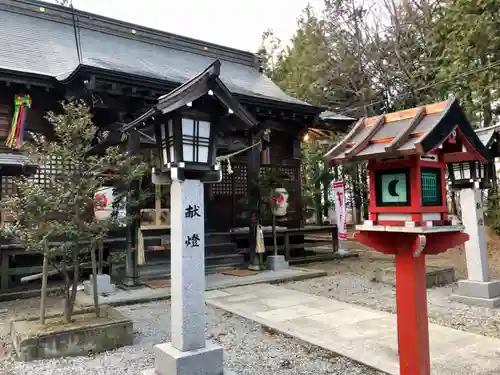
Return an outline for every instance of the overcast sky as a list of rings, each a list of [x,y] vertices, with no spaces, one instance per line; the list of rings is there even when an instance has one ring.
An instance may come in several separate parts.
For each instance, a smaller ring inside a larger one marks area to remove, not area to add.
[[[73,0],[73,5],[78,9],[133,23],[177,34],[249,51],[256,52],[260,44],[262,32],[269,28],[273,29],[279,38],[284,41],[290,39],[296,30],[296,19],[309,2],[319,10],[324,0],[138,0]]]

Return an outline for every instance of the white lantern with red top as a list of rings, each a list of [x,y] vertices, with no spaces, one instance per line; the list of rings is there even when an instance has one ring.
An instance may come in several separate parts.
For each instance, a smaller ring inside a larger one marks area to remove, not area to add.
[[[271,198],[271,208],[273,216],[279,216],[281,217],[287,214],[288,203],[288,199],[289,195],[286,189],[282,188],[276,188],[273,192]]]

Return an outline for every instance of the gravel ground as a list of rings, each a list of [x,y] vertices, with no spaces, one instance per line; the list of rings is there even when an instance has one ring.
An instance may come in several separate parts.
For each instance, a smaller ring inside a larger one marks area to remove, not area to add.
[[[347,246],[350,250],[358,252],[359,257],[337,261],[310,264],[304,267],[323,270],[328,273],[328,277],[318,278],[295,283],[282,284],[282,286],[304,292],[336,299],[346,302],[360,305],[379,310],[396,313],[395,290],[393,286],[371,281],[374,268],[394,266],[393,256],[384,255],[376,252],[354,241],[348,241]],[[444,326],[492,337],[500,338],[500,309],[491,309],[480,307],[475,307],[451,301],[449,298],[456,288],[456,283],[448,286],[428,289],[428,313],[430,322]],[[426,263],[433,266],[454,267],[456,278],[461,279],[467,278],[465,253],[463,247],[458,247],[442,254],[426,257]],[[490,277],[500,279],[500,237],[488,230],[486,236],[489,253],[489,261]]]
[[[219,343],[225,350],[225,366],[239,375],[313,375],[383,375],[382,373],[355,363],[348,359],[300,342],[264,328],[257,324],[222,311],[207,307],[207,337]],[[133,319],[136,332],[134,345],[91,357],[79,357],[37,361],[29,363],[16,362],[11,359],[0,361],[0,375],[7,375],[119,375],[139,375],[140,371],[155,365],[151,346],[168,340],[170,328],[170,302],[161,301],[147,304],[119,307],[120,311]]]
[[[330,276],[283,284],[281,286],[303,292],[365,306],[374,309],[396,313],[395,290],[394,286],[371,281],[371,275],[366,275],[348,272]],[[500,338],[500,309],[492,309],[470,306],[451,301],[449,298],[456,284],[450,286],[428,289],[428,309],[429,321],[440,325],[492,337]]]

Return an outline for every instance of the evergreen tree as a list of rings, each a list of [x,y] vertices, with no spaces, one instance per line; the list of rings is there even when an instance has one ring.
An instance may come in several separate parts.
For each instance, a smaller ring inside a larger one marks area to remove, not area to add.
[[[496,122],[500,111],[500,96],[499,85],[500,63],[500,24],[498,20],[499,12],[499,4],[497,0],[444,0],[444,4],[439,15],[439,21],[436,25],[436,43],[443,46],[442,55],[438,62],[440,70],[439,78],[444,80],[456,77],[460,77],[452,80],[446,85],[447,91],[458,96],[461,102],[465,107],[471,120],[480,127],[489,126]]]
[[[60,167],[55,174],[50,175],[50,183],[43,187],[31,178],[22,178],[18,181],[16,193],[1,201],[9,222],[2,227],[5,234],[27,251],[35,251],[43,255],[54,268],[62,274],[64,281],[64,321],[69,323],[73,314],[79,277],[83,263],[88,262],[90,255],[103,240],[110,229],[117,224],[116,219],[112,217],[107,220],[97,220],[94,214],[95,194],[102,186],[113,185],[125,192],[131,181],[136,180],[146,172],[146,165],[136,157],[130,157],[118,147],[108,147],[102,155],[95,155],[91,152],[99,129],[93,124],[91,111],[83,102],[63,103],[61,113],[48,112],[47,118],[54,130],[54,137],[50,139],[40,134],[31,134],[32,141],[23,145],[28,157],[42,166],[51,165],[55,160]]]

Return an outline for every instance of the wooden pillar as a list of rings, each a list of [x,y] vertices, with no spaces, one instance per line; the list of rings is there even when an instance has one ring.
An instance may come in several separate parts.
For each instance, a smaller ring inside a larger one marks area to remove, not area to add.
[[[285,230],[284,237],[284,248],[285,260],[288,261],[291,259],[291,249],[290,238],[290,234],[286,231]]]
[[[260,221],[260,185],[259,187],[260,164],[261,160],[260,155],[260,147],[256,146],[248,150],[248,167],[247,178],[248,200],[249,226],[249,238],[250,260],[253,265],[256,252],[256,243],[257,227]],[[257,143],[260,139],[249,134],[249,140],[250,144]]]
[[[9,255],[6,249],[0,251],[0,258],[1,256],[0,265],[0,290],[4,290],[8,289],[10,277],[9,276]],[[2,180],[3,176],[0,173],[0,202],[2,198]],[[0,207],[0,226],[4,225],[3,218],[3,213]]]
[[[132,182],[129,188],[129,196],[130,198],[127,203],[127,219],[128,224],[126,230],[127,243],[125,261],[125,273],[124,284],[128,286],[133,286],[137,285],[139,281],[139,277],[137,259],[137,241],[139,224],[139,218],[137,213],[137,209],[133,207],[130,201],[137,200],[139,189],[139,181],[137,180]],[[138,155],[140,151],[140,134],[136,131],[134,131],[129,134],[128,139],[127,151],[130,156]]]
[[[0,201],[2,200],[3,188],[3,175],[0,174]],[[2,209],[0,207],[0,227],[2,226],[4,222],[4,218]],[[0,168],[1,170],[1,166]]]
[[[322,215],[328,219],[330,206],[329,208],[329,186],[328,186],[330,182],[329,175],[326,175],[323,181],[322,180],[323,186],[323,202],[324,202]],[[320,224],[323,225],[323,222]]]
[[[297,227],[304,227],[306,223],[305,207],[302,195],[301,165],[302,159],[302,154],[301,145],[303,137],[303,132],[299,132],[299,133],[294,141],[293,148],[293,158],[295,161],[298,169],[296,175],[294,176],[295,180],[295,190],[296,188],[295,197],[295,219],[292,219],[293,222],[297,222]]]
[[[395,255],[396,265],[396,289],[398,340],[400,367],[400,375],[430,375],[429,337],[428,330],[427,301],[425,255],[414,257],[412,251],[400,251]]]
[[[495,192],[497,192],[498,183],[496,167],[495,162],[496,158],[494,157],[492,162],[491,165],[491,171],[492,186]]]
[[[3,292],[9,288],[10,279],[9,270],[10,268],[9,263],[10,259],[10,255],[7,249],[3,249],[1,252],[0,273],[0,288]]]

